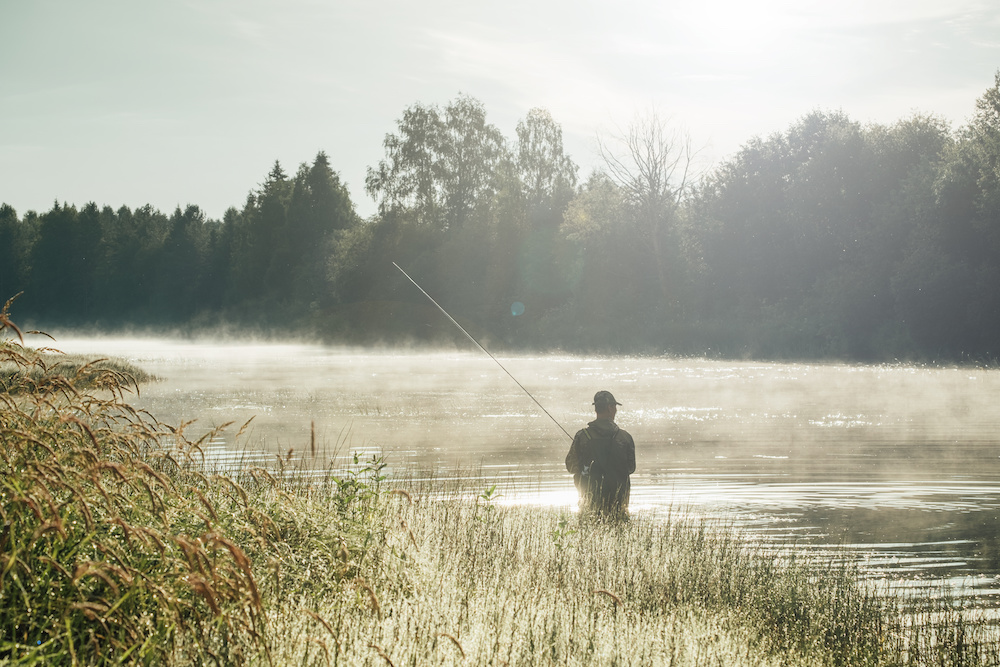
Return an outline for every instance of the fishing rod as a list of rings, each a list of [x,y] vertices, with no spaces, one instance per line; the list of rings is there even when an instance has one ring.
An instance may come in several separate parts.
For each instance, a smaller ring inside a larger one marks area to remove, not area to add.
[[[463,327],[434,299],[411,277],[397,264],[393,262],[394,266],[457,327],[502,369],[535,403],[562,431],[570,440],[574,439],[557,420],[552,415],[490,352],[474,337]]]

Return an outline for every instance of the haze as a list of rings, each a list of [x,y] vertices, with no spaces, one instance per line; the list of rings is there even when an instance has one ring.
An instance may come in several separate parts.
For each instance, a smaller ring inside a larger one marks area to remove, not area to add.
[[[834,548],[839,559],[847,548],[863,559],[863,571],[892,585],[937,587],[947,578],[965,594],[997,595],[998,562],[985,556],[998,548],[999,463],[994,437],[1000,417],[1000,373],[976,369],[741,362],[655,357],[607,357],[564,355],[504,355],[501,361],[571,433],[591,419],[594,387],[612,387],[623,404],[616,421],[636,437],[639,466],[633,478],[631,509],[640,513],[697,511],[755,531],[766,541]],[[575,505],[575,491],[562,463],[569,440],[487,356],[473,350],[386,352],[292,343],[270,344],[142,338],[66,338],[57,334],[56,346],[70,353],[122,356],[163,379],[144,385],[134,404],[173,424],[196,420],[184,430],[191,439],[226,421],[235,424],[202,447],[210,466],[274,464],[276,453],[292,465],[319,470],[358,455],[385,455],[390,475],[419,476],[429,471],[454,471],[478,490],[501,481],[503,502],[531,502],[564,507]],[[245,435],[235,440],[237,427],[253,416]]]
[[[48,209],[54,200],[115,206],[151,204],[162,210],[195,203],[216,219],[230,206],[239,206],[276,158],[290,168],[324,150],[349,187],[361,214],[375,211],[363,190],[365,170],[383,156],[382,140],[404,108],[413,103],[444,104],[461,92],[483,100],[493,121],[507,136],[532,107],[545,107],[564,128],[566,149],[586,174],[598,162],[593,139],[652,106],[690,134],[706,166],[729,155],[753,136],[779,131],[813,109],[842,109],[855,120],[890,123],[917,111],[940,115],[956,125],[965,121],[1000,63],[1000,11],[994,3],[975,0],[805,3],[778,0],[750,3],[728,0],[672,2],[390,2],[231,1],[144,3],[104,0],[85,3],[54,1],[0,3],[0,199],[20,211]]]

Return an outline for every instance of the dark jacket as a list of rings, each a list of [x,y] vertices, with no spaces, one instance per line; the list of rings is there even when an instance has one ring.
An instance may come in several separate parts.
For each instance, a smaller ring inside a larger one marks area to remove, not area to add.
[[[627,511],[630,493],[630,482],[629,475],[635,471],[635,446],[632,437],[609,419],[598,419],[591,422],[577,433],[566,457],[566,467],[574,476],[574,481],[580,493],[583,506],[603,512],[618,512]]]

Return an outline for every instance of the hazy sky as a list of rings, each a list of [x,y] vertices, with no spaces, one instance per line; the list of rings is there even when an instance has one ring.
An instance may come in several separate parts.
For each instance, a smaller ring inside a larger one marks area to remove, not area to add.
[[[533,107],[544,107],[563,125],[565,145],[585,176],[596,163],[594,139],[653,107],[687,133],[709,163],[729,156],[751,137],[783,130],[813,109],[842,110],[857,121],[890,123],[918,112],[940,115],[956,126],[966,122],[1000,65],[1000,4],[995,0],[601,0],[510,0],[489,3],[472,0],[215,0],[143,2],[132,0],[0,0],[0,199],[19,211],[50,209],[53,200],[135,207],[149,203],[169,214],[176,205],[198,204],[213,218],[242,203],[278,158],[289,173],[323,149],[348,185],[361,213],[375,209],[363,188],[366,168],[383,158],[382,141],[406,107],[416,102],[443,105],[462,92],[484,101],[490,120],[512,139],[516,123]]]

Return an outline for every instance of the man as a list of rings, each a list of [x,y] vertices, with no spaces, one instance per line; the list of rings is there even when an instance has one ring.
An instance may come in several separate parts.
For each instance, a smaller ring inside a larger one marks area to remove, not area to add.
[[[567,470],[572,473],[581,497],[581,508],[606,516],[627,516],[630,491],[629,475],[635,471],[635,446],[632,437],[614,423],[619,403],[609,391],[598,391],[594,398],[596,419],[575,435],[566,459]]]

